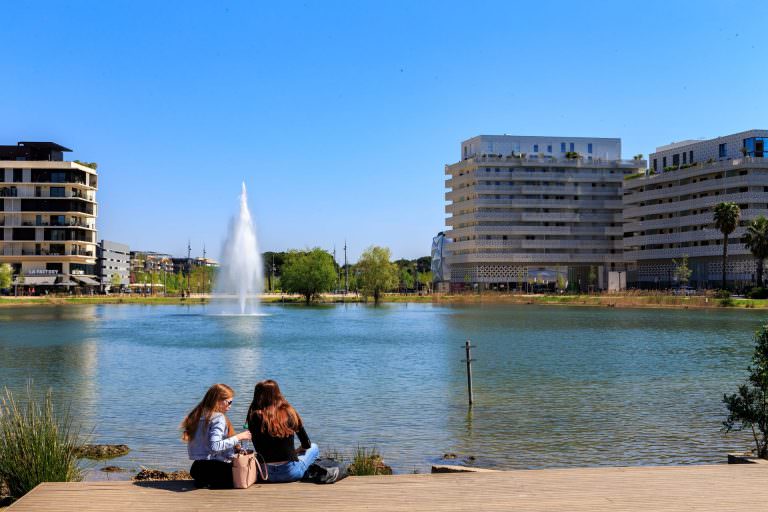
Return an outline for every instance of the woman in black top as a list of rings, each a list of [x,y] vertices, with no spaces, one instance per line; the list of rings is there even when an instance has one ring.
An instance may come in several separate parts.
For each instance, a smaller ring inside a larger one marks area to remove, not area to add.
[[[308,468],[319,456],[319,447],[310,441],[304,429],[301,418],[297,412],[284,398],[277,383],[272,380],[264,380],[255,386],[253,400],[248,412],[248,424],[255,450],[263,456],[269,467],[269,482],[288,482],[300,480]],[[294,446],[294,435],[298,436],[301,444],[301,450],[297,451]]]

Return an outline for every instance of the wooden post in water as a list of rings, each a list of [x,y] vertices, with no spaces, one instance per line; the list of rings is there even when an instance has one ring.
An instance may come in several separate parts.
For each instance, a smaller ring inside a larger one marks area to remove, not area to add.
[[[467,381],[468,397],[468,401],[470,408],[473,404],[472,374],[471,362],[473,361],[471,358],[471,343],[469,339],[465,343],[466,359],[465,359],[467,367]]]

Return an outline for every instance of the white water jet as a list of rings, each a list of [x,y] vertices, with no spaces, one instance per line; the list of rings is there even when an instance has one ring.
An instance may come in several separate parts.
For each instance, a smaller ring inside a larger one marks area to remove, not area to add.
[[[231,219],[228,234],[222,249],[222,260],[216,286],[216,293],[229,296],[236,295],[240,308],[240,315],[257,313],[259,301],[258,295],[263,292],[263,268],[261,256],[258,246],[254,225],[247,201],[247,192],[245,182],[243,182],[240,198],[240,205],[239,214]]]

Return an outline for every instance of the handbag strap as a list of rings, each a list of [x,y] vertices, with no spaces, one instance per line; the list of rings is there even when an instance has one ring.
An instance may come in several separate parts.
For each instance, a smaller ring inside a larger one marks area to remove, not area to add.
[[[259,473],[263,481],[267,481],[269,476],[268,471],[268,467],[266,462],[262,455],[255,451],[254,452],[254,460],[256,464]],[[258,462],[260,457],[262,462]]]

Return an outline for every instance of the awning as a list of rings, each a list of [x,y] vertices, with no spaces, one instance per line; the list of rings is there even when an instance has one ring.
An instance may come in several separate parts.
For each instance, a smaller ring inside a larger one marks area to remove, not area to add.
[[[72,274],[72,279],[79,282],[83,285],[90,286],[99,286],[102,284],[97,281],[91,278],[85,276],[73,275]]]
[[[14,284],[25,286],[54,286],[57,277],[55,274],[50,276],[24,276],[23,282],[19,283],[18,277]]]
[[[67,280],[57,283],[56,282],[56,286],[74,286],[78,285],[74,282],[69,280]]]

